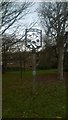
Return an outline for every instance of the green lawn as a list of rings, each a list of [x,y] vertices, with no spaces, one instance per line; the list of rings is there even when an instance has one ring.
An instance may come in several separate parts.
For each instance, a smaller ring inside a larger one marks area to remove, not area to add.
[[[43,79],[42,78],[40,82],[39,80],[37,81],[36,79],[36,86],[34,94],[33,95],[32,86],[32,75],[30,71],[23,73],[22,74],[22,81],[20,78],[20,72],[8,72],[2,76],[3,80],[2,84],[3,88],[2,93],[3,93],[2,100],[2,113],[4,118],[37,118],[61,118],[59,117],[65,118],[66,116],[66,92],[65,83],[66,82],[57,80],[53,81],[43,81]],[[53,71],[38,71],[37,74],[37,76],[41,76],[45,75],[49,73],[53,73]]]

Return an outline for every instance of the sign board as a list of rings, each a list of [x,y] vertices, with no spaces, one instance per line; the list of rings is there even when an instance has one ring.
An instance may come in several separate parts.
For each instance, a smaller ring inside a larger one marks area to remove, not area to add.
[[[26,47],[31,48],[29,49],[34,49],[32,48],[36,49],[40,48],[42,45],[42,30],[36,29],[26,29],[25,33]]]

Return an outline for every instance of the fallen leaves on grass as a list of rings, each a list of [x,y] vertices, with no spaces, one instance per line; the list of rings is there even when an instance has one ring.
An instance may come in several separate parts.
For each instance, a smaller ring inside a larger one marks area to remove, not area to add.
[[[63,117],[58,116],[55,118],[61,119]]]

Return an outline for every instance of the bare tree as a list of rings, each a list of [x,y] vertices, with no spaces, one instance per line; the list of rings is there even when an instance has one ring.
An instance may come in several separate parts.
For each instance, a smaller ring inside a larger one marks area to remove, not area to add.
[[[26,10],[33,4],[29,2],[1,2],[0,5],[0,9],[2,14],[1,21],[2,21],[1,24],[0,28],[2,29],[2,34],[4,34],[6,30],[12,26],[13,24],[17,22],[18,25],[19,20],[25,16],[29,11],[30,10]]]
[[[67,21],[68,23],[68,2],[57,2],[53,3],[49,2],[42,2],[42,4],[40,6],[39,11],[38,11],[41,22],[42,25],[44,29],[47,36],[50,37],[52,41],[54,41],[57,47],[58,61],[58,70],[60,77],[60,79],[63,79],[63,65],[64,53],[64,49],[65,35],[65,31],[68,26]]]
[[[20,20],[24,20],[23,19],[25,16],[26,15],[30,12],[29,9],[33,4],[34,3],[28,2],[9,2],[11,1],[7,2],[5,1],[4,3],[3,0],[0,4],[1,19],[0,30],[0,31],[2,35],[2,53],[4,57],[4,71],[6,67],[6,61],[7,63],[6,58],[6,53],[9,49],[11,47],[12,49],[12,46],[21,42],[22,44],[24,37],[23,33],[22,36],[19,38],[17,38],[15,34],[16,34],[18,28],[20,27]],[[16,28],[12,35],[8,34],[10,35],[7,35],[5,34],[8,29],[12,27],[14,27],[15,24],[15,28]],[[23,25],[24,24],[21,25],[22,27]]]

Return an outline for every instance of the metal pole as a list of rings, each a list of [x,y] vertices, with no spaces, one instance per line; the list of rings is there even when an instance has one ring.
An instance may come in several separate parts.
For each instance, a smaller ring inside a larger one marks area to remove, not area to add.
[[[22,79],[22,60],[21,51],[20,53],[20,69],[21,81]]]
[[[33,54],[32,58],[33,56],[32,63],[33,61],[33,66],[31,67],[33,67],[32,71],[33,79],[33,91],[35,91],[35,86],[36,74],[36,52],[34,48],[32,51],[32,56]]]

